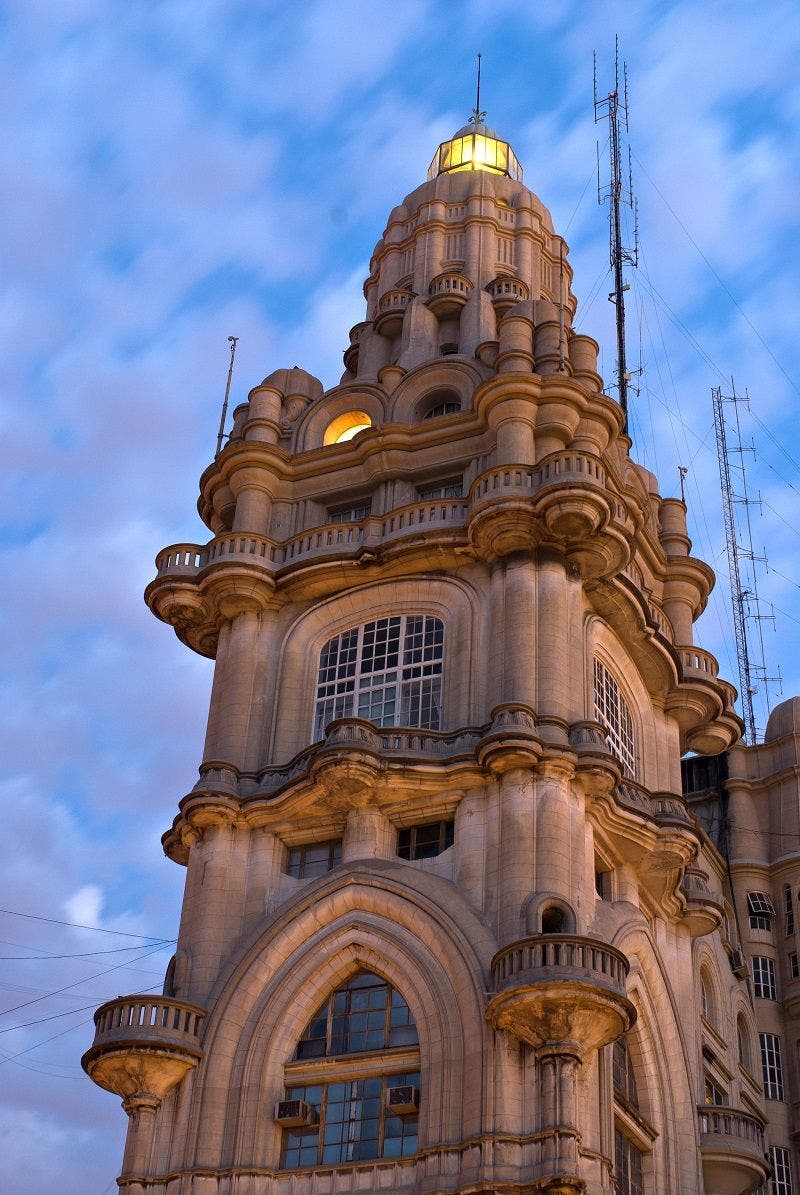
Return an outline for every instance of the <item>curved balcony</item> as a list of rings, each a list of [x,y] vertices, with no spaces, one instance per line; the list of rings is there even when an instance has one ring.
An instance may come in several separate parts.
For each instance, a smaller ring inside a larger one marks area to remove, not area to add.
[[[370,321],[362,321],[351,328],[349,335],[349,346],[344,350],[343,357],[345,368],[354,373],[357,372],[360,343],[361,336],[366,329],[371,326]]]
[[[406,309],[414,297],[414,292],[404,288],[397,288],[386,291],[380,298],[374,328],[380,335],[392,337],[398,334],[401,328]]]
[[[746,1113],[728,1108],[702,1105],[698,1107],[700,1143],[705,1189],[712,1195],[746,1195],[757,1190],[769,1175],[769,1165],[764,1155],[763,1126],[756,1118]]]
[[[626,982],[629,966],[627,959],[619,950],[598,940],[570,935],[539,935],[514,942],[497,953],[491,963],[492,996],[487,1007],[487,1016],[495,1027],[507,1029],[526,1042],[535,1045],[566,1041],[582,1051],[594,1050],[614,1040],[629,1029],[636,1019],[636,1013],[626,994]]]
[[[676,649],[680,657],[684,675],[688,679],[703,679],[712,681],[717,679],[719,668],[718,661],[711,653],[696,646],[677,646]]]
[[[519,302],[528,300],[530,296],[530,289],[526,283],[520,279],[504,275],[500,275],[485,287],[486,292],[490,295],[494,307],[499,315],[503,315]]]
[[[124,1097],[145,1092],[160,1098],[197,1064],[202,1055],[199,1041],[205,1010],[198,1006],[170,998],[140,995],[115,998],[99,1007],[95,1014],[95,1035],[93,1044],[81,1059],[82,1067],[97,1085]]]
[[[702,936],[712,932],[722,924],[724,919],[724,907],[722,898],[714,895],[708,885],[708,873],[696,867],[686,867],[681,884],[681,890],[686,901],[686,911],[685,918],[692,936]]]
[[[434,277],[429,283],[427,305],[439,318],[455,315],[465,304],[473,287],[472,281],[459,271],[446,271]]]

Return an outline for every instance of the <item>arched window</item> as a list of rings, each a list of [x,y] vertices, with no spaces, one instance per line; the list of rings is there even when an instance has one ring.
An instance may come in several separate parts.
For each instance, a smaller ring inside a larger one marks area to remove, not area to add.
[[[443,663],[444,627],[441,619],[428,615],[398,615],[376,620],[337,635],[325,644],[320,654],[313,738],[320,738],[329,722],[342,717],[360,717],[381,726],[402,726],[439,730],[441,723],[441,698]]]
[[[639,1108],[639,1102],[633,1065],[627,1042],[625,1037],[620,1037],[614,1042],[612,1059],[613,1069],[613,1085],[615,1098],[619,1098],[625,1103],[637,1109]]]
[[[615,1122],[614,1149],[614,1168],[615,1190],[621,1195],[644,1195],[644,1176],[647,1169],[652,1166],[650,1155],[658,1134],[648,1122],[641,1109],[633,1061],[627,1036],[615,1040],[612,1050],[612,1070]]]
[[[736,1023],[738,1060],[740,1064],[748,1073],[752,1073],[752,1053],[750,1033],[745,1019],[742,1013],[738,1014]]]
[[[459,412],[462,408],[461,398],[457,391],[448,388],[439,388],[426,395],[417,408],[417,417],[426,420]],[[457,352],[458,346],[454,345],[451,351]]]
[[[405,1000],[391,985],[374,973],[360,972],[330,994],[309,1023],[298,1044],[295,1060],[287,1065],[285,1099],[278,1104],[275,1117],[284,1128],[280,1166],[285,1169],[345,1163],[378,1158],[407,1156],[416,1153],[419,1097],[419,1067],[417,1030]],[[302,1070],[302,1082],[292,1082],[292,1071]],[[319,1074],[313,1074],[315,1060],[319,1060]]]
[[[358,410],[345,412],[334,419],[326,428],[323,438],[323,446],[345,442],[351,439],[359,432],[372,426],[372,420],[369,414],[363,411]]]
[[[620,690],[618,683],[602,661],[595,657],[594,662],[594,703],[595,715],[607,732],[608,744],[612,753],[622,766],[625,774],[634,779],[636,774],[636,747],[633,720],[629,707]]]

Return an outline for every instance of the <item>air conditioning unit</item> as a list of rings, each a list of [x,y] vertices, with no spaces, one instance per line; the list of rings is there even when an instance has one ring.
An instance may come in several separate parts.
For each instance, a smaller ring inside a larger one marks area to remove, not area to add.
[[[729,960],[732,972],[738,979],[746,979],[749,975],[749,970],[747,962],[741,951],[734,949],[729,952]]]
[[[387,1088],[386,1107],[393,1114],[399,1116],[417,1114],[419,1106],[419,1090],[411,1084]]]
[[[274,1120],[284,1128],[295,1128],[308,1127],[316,1124],[318,1119],[316,1109],[303,1100],[299,1099],[281,1101],[277,1103]]]

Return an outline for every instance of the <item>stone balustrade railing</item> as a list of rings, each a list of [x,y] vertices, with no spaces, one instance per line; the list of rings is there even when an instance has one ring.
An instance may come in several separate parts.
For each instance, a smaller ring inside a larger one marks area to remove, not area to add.
[[[463,274],[453,271],[448,271],[438,275],[431,280],[428,290],[431,297],[443,294],[457,294],[465,298],[473,288],[473,282]]]
[[[144,995],[133,995],[114,999],[100,1006],[94,1014],[95,1036],[92,1048],[135,1043],[163,1045],[197,1051],[205,1010],[195,1005],[169,998]]]
[[[495,993],[506,987],[552,978],[553,972],[557,971],[566,978],[579,979],[612,989],[624,996],[629,963],[619,950],[598,940],[571,935],[540,935],[515,941],[497,953],[492,960],[491,971],[492,989]]]
[[[387,290],[381,297],[379,301],[378,308],[379,313],[382,314],[391,311],[401,310],[408,306],[414,296],[412,292],[403,288],[397,289]]]
[[[764,1136],[762,1124],[753,1116],[744,1112],[727,1107],[721,1107],[706,1105],[698,1105],[699,1126],[701,1137],[726,1138],[749,1144],[753,1147],[753,1152],[764,1154]]]
[[[693,676],[700,676],[709,679],[716,679],[718,674],[718,662],[712,654],[696,646],[678,646],[677,649],[685,672]]]

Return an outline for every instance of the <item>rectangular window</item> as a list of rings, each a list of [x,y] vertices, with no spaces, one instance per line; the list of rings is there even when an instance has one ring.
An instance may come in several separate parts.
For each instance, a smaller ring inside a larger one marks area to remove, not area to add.
[[[707,1105],[718,1106],[727,1106],[728,1102],[728,1096],[726,1091],[709,1076],[706,1074],[704,1082],[704,1101]]]
[[[762,1063],[764,1092],[767,1099],[784,1100],[784,1089],[780,1038],[776,1035],[768,1033],[759,1034]]]
[[[328,511],[328,522],[333,523],[358,522],[368,517],[371,511],[371,501],[352,506]]]
[[[747,900],[750,929],[766,932],[772,932],[772,921],[775,914],[775,909],[771,898],[767,893],[751,891],[747,893]]]
[[[385,1157],[409,1156],[417,1152],[417,1116],[395,1116],[386,1107],[388,1089],[401,1086],[419,1087],[419,1074],[405,1074],[287,1088],[285,1099],[303,1099],[317,1110],[318,1124],[304,1128],[285,1130],[281,1165],[283,1169],[341,1163]]]
[[[786,1148],[772,1147],[769,1151],[769,1156],[772,1169],[772,1175],[770,1189],[773,1195],[793,1195],[793,1185],[791,1169],[790,1151]]]
[[[434,499],[459,498],[463,496],[463,481],[461,477],[448,479],[431,485],[418,487],[418,495],[421,500]]]
[[[784,903],[784,933],[786,937],[793,936],[795,928],[793,899],[791,888],[787,885],[783,889]]]
[[[643,1153],[617,1128],[615,1134],[615,1176],[618,1195],[644,1195],[643,1164]]]
[[[401,859],[414,860],[435,857],[452,846],[454,839],[454,821],[442,821],[406,828],[399,830],[397,854]]]
[[[797,953],[791,953],[788,957],[788,963],[790,978],[795,979],[800,978],[800,961]]]
[[[299,879],[316,877],[325,874],[341,862],[342,841],[339,839],[289,848],[286,873]]]
[[[597,897],[601,900],[611,900],[611,872],[601,866],[595,865],[595,892]]]
[[[755,997],[763,999],[773,1000],[777,999],[775,964],[773,959],[765,956],[753,956],[752,960],[754,992]]]

